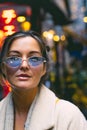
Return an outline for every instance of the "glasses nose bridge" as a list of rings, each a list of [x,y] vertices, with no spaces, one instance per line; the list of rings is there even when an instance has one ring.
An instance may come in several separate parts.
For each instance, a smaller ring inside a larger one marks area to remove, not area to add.
[[[24,59],[22,59],[22,63],[21,64],[22,66],[25,65],[29,66],[28,58]]]

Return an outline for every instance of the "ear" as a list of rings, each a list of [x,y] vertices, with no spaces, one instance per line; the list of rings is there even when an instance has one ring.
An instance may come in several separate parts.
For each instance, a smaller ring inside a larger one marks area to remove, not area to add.
[[[43,67],[43,71],[42,76],[46,74],[46,64],[44,64]]]

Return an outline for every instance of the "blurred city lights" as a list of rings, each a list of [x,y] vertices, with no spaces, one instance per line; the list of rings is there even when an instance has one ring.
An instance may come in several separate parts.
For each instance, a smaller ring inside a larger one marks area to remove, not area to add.
[[[86,15],[83,19],[84,22],[87,23],[87,17]]]
[[[57,35],[54,35],[53,39],[56,43],[57,42],[60,40],[60,37]]]
[[[18,22],[24,22],[26,19],[26,17],[24,16],[18,16],[17,19]]]
[[[0,38],[1,40],[4,35],[4,31],[2,30],[0,30]]]
[[[5,34],[5,36],[13,34],[15,31],[14,32],[15,26],[13,25],[6,25],[8,26],[4,26],[4,30],[6,31]]]
[[[15,10],[11,9],[9,10],[3,10],[2,14],[2,18],[5,18],[5,23],[8,24],[12,21],[13,18],[16,18],[16,14]]]
[[[24,31],[30,30],[31,26],[31,23],[28,21],[26,21],[22,23],[21,26]]]
[[[66,39],[64,35],[62,35],[61,38],[62,41],[66,41],[64,40]]]

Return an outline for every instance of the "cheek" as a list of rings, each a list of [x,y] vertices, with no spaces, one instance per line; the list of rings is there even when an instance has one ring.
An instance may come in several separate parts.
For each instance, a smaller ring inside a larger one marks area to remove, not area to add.
[[[43,75],[44,75],[44,71],[43,67],[38,67],[38,68],[34,70],[33,68],[33,74],[35,78],[40,80]]]
[[[6,71],[6,76],[8,80],[13,78],[17,70],[18,69],[7,68]]]

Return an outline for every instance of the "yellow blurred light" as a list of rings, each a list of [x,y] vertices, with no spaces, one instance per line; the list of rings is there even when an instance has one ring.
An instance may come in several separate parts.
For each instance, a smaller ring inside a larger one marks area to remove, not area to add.
[[[48,30],[50,31],[44,31],[42,35],[44,35],[42,36],[49,39],[53,39],[54,31],[52,30]]]
[[[83,22],[87,23],[87,16],[83,18]]]
[[[26,19],[26,17],[24,16],[19,16],[18,18],[17,16],[17,21],[20,22],[24,22]]]
[[[4,36],[4,31],[0,30],[0,41]]]
[[[58,35],[54,35],[53,40],[56,42],[58,42],[60,39]]]
[[[31,23],[28,21],[26,21],[22,23],[21,26],[24,31],[30,30],[31,26]]]
[[[6,30],[5,35],[5,36],[13,34],[15,31],[14,32],[15,26],[13,25],[7,25],[5,26],[4,27],[5,32]]]
[[[3,43],[2,42],[5,35],[4,36],[4,31],[0,30],[0,49]]]
[[[46,38],[48,33],[46,30],[45,33],[44,31],[42,35],[44,35],[42,36]]]
[[[62,42],[63,41],[65,41],[65,36],[63,34],[61,37]]]
[[[15,10],[11,9],[9,10],[3,10],[2,14],[2,18],[5,18],[5,23],[8,24],[12,21],[13,18],[16,18],[16,14]]]
[[[55,34],[55,31],[53,30],[49,30],[49,33],[53,35]]]

